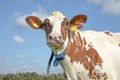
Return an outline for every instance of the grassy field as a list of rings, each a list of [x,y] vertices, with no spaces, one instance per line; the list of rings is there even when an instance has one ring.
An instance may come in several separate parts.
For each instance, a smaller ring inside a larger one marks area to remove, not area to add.
[[[9,74],[0,74],[0,80],[66,80],[65,75],[61,73],[57,74],[50,74],[50,76],[48,76],[44,74],[39,74],[35,72],[30,73],[32,72],[24,72],[26,73],[21,73],[11,74],[13,73]]]

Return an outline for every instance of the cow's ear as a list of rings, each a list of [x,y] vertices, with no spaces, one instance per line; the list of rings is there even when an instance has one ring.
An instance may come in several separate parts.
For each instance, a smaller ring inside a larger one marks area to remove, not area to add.
[[[83,27],[82,24],[79,23],[86,23],[87,19],[87,16],[85,15],[78,15],[74,17],[73,17],[70,22],[70,23],[72,26],[76,26],[78,29]]]
[[[29,17],[25,17],[27,18],[25,19],[28,25],[29,24],[32,28],[37,29],[42,29],[42,22],[38,17],[34,16],[27,16]]]

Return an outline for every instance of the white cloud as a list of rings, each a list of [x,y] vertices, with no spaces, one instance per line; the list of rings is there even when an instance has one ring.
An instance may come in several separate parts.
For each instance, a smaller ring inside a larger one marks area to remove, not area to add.
[[[17,59],[21,59],[25,58],[25,56],[21,54],[17,54],[14,58]]]
[[[102,10],[104,13],[117,14],[119,14],[120,16],[120,0],[119,1],[115,0],[108,0],[110,1],[106,0],[108,1],[103,5]]]
[[[99,4],[101,4],[103,0],[89,0],[90,3]]]
[[[47,17],[47,13],[46,12],[42,7],[38,6],[36,11],[33,12],[29,14],[18,16],[15,21],[16,21],[17,24],[23,27],[27,27],[28,26],[25,21],[25,19],[26,17],[31,15],[39,17],[42,21],[43,20]],[[21,14],[16,12],[14,14],[15,16]]]
[[[23,39],[21,36],[16,35],[13,37],[13,41],[19,43],[25,43],[24,37]]]
[[[22,27],[24,27],[28,26],[25,21],[25,19],[27,15],[24,15],[16,18],[16,23]]]
[[[101,10],[103,13],[110,14],[120,15],[120,0],[90,0],[87,2],[93,3],[91,4],[101,5],[102,6],[102,10]]]

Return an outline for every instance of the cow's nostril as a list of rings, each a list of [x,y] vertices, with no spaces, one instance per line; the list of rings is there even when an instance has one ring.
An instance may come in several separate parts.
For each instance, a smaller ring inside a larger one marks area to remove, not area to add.
[[[52,40],[52,36],[50,35],[49,34],[49,39]]]
[[[58,36],[59,40],[63,39],[62,38],[62,36]]]

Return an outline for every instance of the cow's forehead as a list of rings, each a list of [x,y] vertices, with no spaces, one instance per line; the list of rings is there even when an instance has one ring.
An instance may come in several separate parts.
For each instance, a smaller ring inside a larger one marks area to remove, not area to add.
[[[65,17],[61,12],[55,11],[56,12],[52,12],[48,17],[49,21],[50,19],[51,24],[59,23],[62,22]]]
[[[53,12],[49,15],[48,19],[49,18],[54,18],[52,19],[59,18],[64,18],[65,17],[61,12],[57,11]]]
[[[52,26],[52,32],[53,34],[60,33],[61,35],[61,29],[60,31],[61,27],[61,24],[65,17],[61,12],[55,11],[56,12],[52,12],[47,18],[47,20],[48,18]]]

